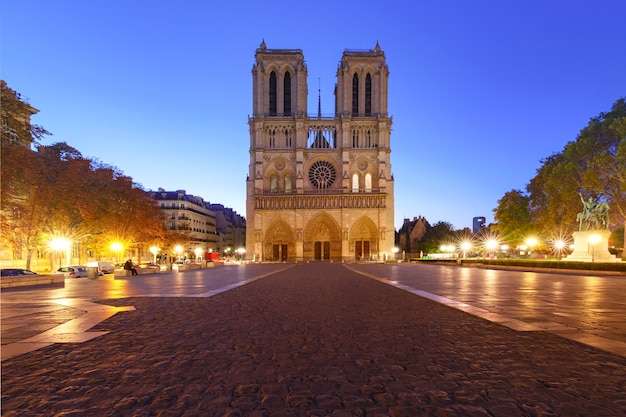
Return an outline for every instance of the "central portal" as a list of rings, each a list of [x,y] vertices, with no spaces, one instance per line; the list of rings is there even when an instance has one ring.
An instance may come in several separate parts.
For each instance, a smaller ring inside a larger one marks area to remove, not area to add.
[[[328,213],[322,212],[312,217],[307,223],[303,232],[303,258],[318,261],[340,260],[342,248],[341,232],[337,223]]]
[[[330,258],[330,241],[326,241],[322,242],[320,241],[316,241],[314,245],[314,259],[317,260],[329,260]]]

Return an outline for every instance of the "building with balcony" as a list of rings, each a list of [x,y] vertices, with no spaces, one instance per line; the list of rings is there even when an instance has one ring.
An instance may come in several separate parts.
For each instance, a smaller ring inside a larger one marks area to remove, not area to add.
[[[256,51],[253,69],[253,114],[249,117],[250,153],[246,208],[246,258],[260,261],[341,260],[383,260],[391,257],[394,244],[394,186],[390,157],[390,136],[392,120],[388,113],[388,70],[384,53],[377,43],[374,49],[365,51],[345,50],[339,64],[335,89],[335,114],[330,117],[323,117],[319,103],[316,117],[307,114],[307,70],[302,49],[269,49],[263,41]]]
[[[156,191],[150,192],[151,197],[156,201],[163,214],[163,221],[167,230],[179,235],[183,243],[185,252],[192,254],[197,250],[204,252],[217,251],[218,245],[217,225],[216,216],[209,202],[205,202],[202,197],[187,194],[185,190],[169,191],[160,188]]]

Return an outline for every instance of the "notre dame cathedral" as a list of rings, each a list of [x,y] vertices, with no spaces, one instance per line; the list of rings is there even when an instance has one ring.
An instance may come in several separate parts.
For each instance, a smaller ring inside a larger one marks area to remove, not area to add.
[[[320,104],[316,116],[307,113],[307,69],[302,49],[269,49],[263,41],[255,54],[255,63],[252,68],[253,84],[253,114],[249,118],[250,140],[250,162],[247,183],[246,258],[257,261],[351,261],[384,260],[391,257],[394,244],[394,186],[390,158],[390,135],[392,120],[388,113],[388,70],[384,53],[377,44],[373,50],[344,50],[337,70],[334,117],[322,116]]]

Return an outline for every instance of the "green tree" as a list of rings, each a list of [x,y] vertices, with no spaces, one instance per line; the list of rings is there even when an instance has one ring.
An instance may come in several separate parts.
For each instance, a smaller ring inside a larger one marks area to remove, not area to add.
[[[579,227],[575,217],[582,209],[580,198],[591,198],[597,202],[606,202],[611,206],[610,221],[612,227],[626,224],[626,99],[620,98],[613,105],[610,111],[592,118],[586,127],[582,129],[576,139],[566,144],[562,151],[541,160],[542,165],[526,187],[526,195],[515,189],[506,193],[494,210],[496,222],[495,228],[503,235],[521,238],[530,228],[546,236],[567,236]],[[626,227],[623,233],[626,238]]]
[[[426,253],[436,253],[440,251],[439,247],[443,244],[455,242],[455,232],[450,222],[440,221],[431,226],[426,228],[426,232],[422,238],[418,243],[417,250]]]
[[[519,190],[511,190],[506,193],[498,202],[497,208],[493,210],[496,223],[491,229],[499,234],[500,238],[512,245],[516,245],[522,243],[532,228],[532,218],[529,211],[530,201],[529,197]]]

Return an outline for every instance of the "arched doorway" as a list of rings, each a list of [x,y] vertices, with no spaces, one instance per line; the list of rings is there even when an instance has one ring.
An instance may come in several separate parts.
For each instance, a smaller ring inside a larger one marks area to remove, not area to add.
[[[378,245],[378,235],[375,223],[370,219],[364,216],[363,216],[354,223],[350,229],[349,239],[351,252],[353,252],[355,261],[364,261],[375,260],[377,257]]]
[[[269,261],[287,261],[295,256],[295,236],[291,227],[283,220],[275,220],[268,228],[265,234],[264,245],[264,260]]]
[[[304,259],[317,260],[321,261],[330,260],[341,260],[341,235],[340,228],[332,217],[326,213],[319,213],[310,220],[304,230],[303,240],[303,255]]]

